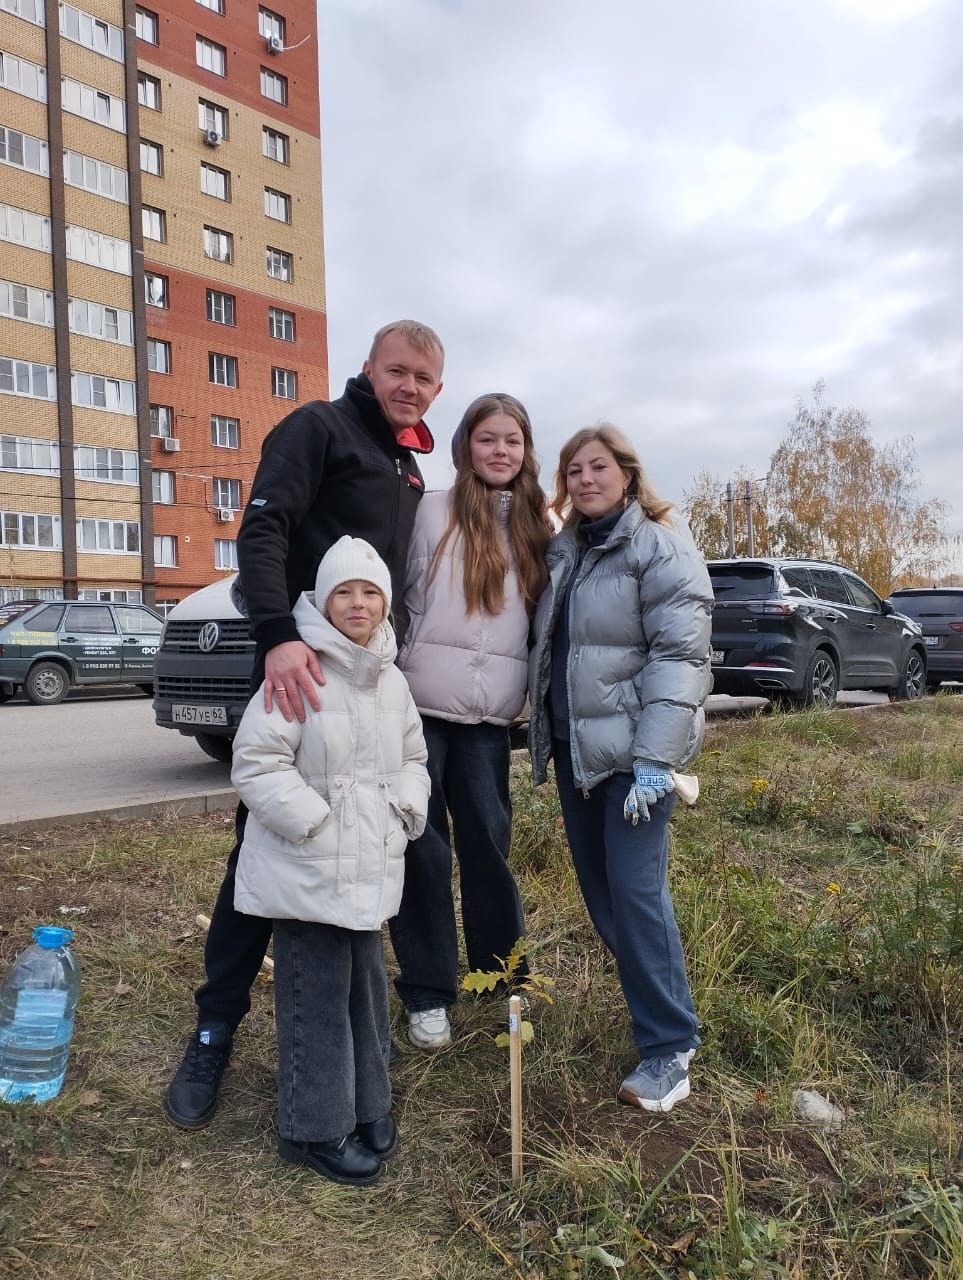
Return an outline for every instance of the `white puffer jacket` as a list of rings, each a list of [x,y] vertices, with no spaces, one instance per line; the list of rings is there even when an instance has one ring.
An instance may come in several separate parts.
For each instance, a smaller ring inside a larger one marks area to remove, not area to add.
[[[464,556],[460,535],[454,535],[446,545],[441,565],[429,588],[427,580],[434,553],[448,526],[450,492],[428,492],[419,504],[409,551],[405,601],[409,616],[407,636],[397,664],[404,671],[416,703],[422,714],[457,723],[509,725],[517,718],[525,702],[527,683],[529,616],[519,591],[514,559],[508,542],[507,527],[512,494],[506,490],[497,494],[499,522],[509,564],[505,585],[505,607],[498,616],[482,612],[467,614],[464,593]]]
[[[397,913],[401,901],[406,844],[424,831],[430,785],[425,764],[427,756],[420,718],[404,678],[393,664],[396,653],[394,633],[386,622],[376,630],[367,648],[361,648],[339,632],[315,608],[312,592],[298,599],[293,614],[302,638],[318,652],[326,682],[320,690],[321,712],[308,708],[305,723],[287,722],[276,708],[266,714],[260,690],[245,711],[234,744],[232,782],[249,811],[236,874],[235,906],[238,911],[256,916],[326,923],[358,931],[372,931]]]

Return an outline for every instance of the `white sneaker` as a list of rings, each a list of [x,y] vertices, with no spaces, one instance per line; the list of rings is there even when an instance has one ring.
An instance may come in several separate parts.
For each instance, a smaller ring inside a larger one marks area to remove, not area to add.
[[[439,1007],[431,1009],[411,1012],[409,1016],[409,1040],[415,1046],[426,1049],[439,1049],[451,1043],[451,1030],[446,1007]]]

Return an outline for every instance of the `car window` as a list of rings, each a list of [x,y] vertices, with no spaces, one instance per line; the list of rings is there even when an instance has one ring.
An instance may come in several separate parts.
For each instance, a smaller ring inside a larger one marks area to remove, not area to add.
[[[20,601],[10,602],[4,605],[0,605],[0,625],[5,625],[12,620],[24,613],[36,607],[37,602],[33,600],[28,601]]]
[[[710,564],[708,568],[715,597],[731,597],[735,599],[746,599],[765,598],[775,593],[775,573],[771,567],[760,565],[735,566]]]
[[[798,567],[787,567],[782,569],[782,576],[790,587],[798,590],[807,596],[813,596],[814,592],[808,568]]]
[[[849,590],[853,604],[859,607],[876,612],[880,611],[881,603],[880,599],[872,589],[860,579],[851,574],[842,574],[843,579]]]
[[[105,633],[116,634],[116,628],[109,607],[105,605],[81,605],[68,608],[65,624],[65,630],[89,633]]]
[[[23,623],[23,630],[31,632],[55,632],[59,627],[64,611],[65,605],[50,605],[41,610],[28,620]]]
[[[963,592],[940,591],[940,592],[904,594],[897,592],[891,597],[893,603],[898,610],[914,618],[953,617],[963,617]]]
[[[850,600],[840,572],[834,570],[813,568],[811,571],[816,598],[827,601],[850,605]]]
[[[149,610],[136,606],[127,606],[115,605],[114,610],[123,634],[144,634],[159,635],[163,627],[163,623],[161,619],[154,616]]]

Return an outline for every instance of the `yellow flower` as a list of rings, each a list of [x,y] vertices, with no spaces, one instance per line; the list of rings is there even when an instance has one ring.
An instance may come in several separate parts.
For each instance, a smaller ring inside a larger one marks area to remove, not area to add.
[[[758,794],[767,791],[771,785],[769,781],[763,778],[756,778],[753,782],[752,787],[754,792]]]
[[[826,893],[833,895],[838,895],[842,892],[840,886],[835,882],[830,882],[826,888]]]

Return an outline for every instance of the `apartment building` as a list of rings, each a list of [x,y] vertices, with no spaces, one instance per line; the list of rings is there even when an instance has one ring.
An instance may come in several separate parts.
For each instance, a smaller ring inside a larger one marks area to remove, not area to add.
[[[83,6],[46,0],[0,0],[0,597],[144,600],[163,609],[236,566],[236,533],[265,434],[298,403],[328,396],[320,162],[317,26],[314,6],[287,0],[163,0],[148,7],[125,0],[84,0]]]

